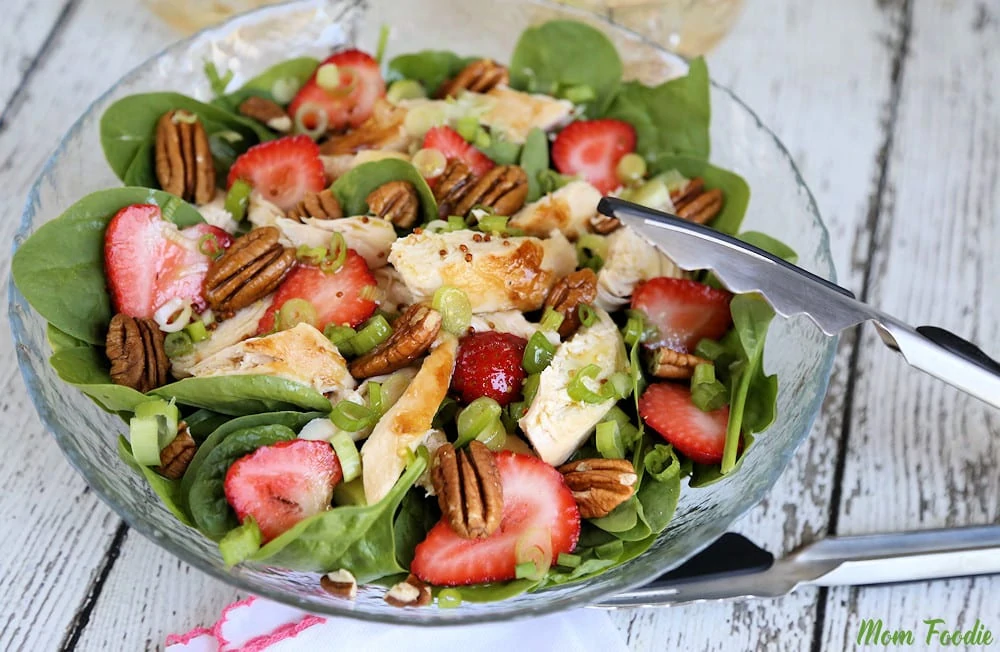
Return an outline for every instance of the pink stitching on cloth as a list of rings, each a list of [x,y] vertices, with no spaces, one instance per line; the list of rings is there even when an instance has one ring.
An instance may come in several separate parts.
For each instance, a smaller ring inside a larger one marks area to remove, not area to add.
[[[208,635],[217,638],[210,629],[203,627],[198,627],[184,634],[172,634],[167,636],[165,643],[167,647],[174,645],[186,645],[192,641],[193,639],[203,635]]]
[[[249,640],[241,649],[242,652],[260,652],[272,645],[285,640],[293,638],[305,630],[319,624],[325,623],[327,619],[313,615],[306,615],[302,620],[296,623],[288,623],[280,627],[271,633]]]
[[[228,605],[222,612],[218,620],[211,629],[211,633],[219,642],[220,648],[228,645],[229,641],[222,635],[222,628],[228,619],[231,611],[237,608],[244,607],[249,607],[257,598],[253,595]]]

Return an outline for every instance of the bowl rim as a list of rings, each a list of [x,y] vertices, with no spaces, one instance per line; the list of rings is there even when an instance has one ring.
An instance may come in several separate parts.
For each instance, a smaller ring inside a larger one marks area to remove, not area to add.
[[[609,589],[578,584],[571,593],[554,600],[537,602],[514,611],[485,611],[435,610],[431,618],[402,619],[386,613],[359,611],[352,605],[344,606],[326,601],[319,601],[250,581],[244,575],[231,573],[211,564],[181,545],[160,536],[158,528],[117,503],[100,487],[91,482],[82,459],[57,436],[46,409],[41,408],[41,380],[31,367],[20,333],[24,327],[19,311],[26,301],[14,284],[12,275],[8,280],[8,313],[20,371],[37,414],[71,465],[100,499],[129,527],[182,561],[235,588],[308,611],[372,622],[433,627],[531,618],[579,607],[592,606],[602,598],[614,594]],[[26,199],[11,248],[12,256],[31,231],[31,223],[43,184],[51,179],[53,169],[71,140],[83,130],[85,118],[142,69],[175,49],[183,49],[198,39],[230,33],[241,25],[290,11],[330,5],[330,0],[289,0],[244,13],[171,43],[132,68],[92,101],[65,133],[45,162]],[[711,86],[728,97],[750,117],[754,126],[769,137],[791,170],[798,187],[805,191],[808,205],[820,228],[820,250],[830,255],[829,233],[812,194],[787,148],[750,107],[728,88],[712,80]],[[815,396],[808,406],[808,425],[803,436],[781,456],[777,480],[810,433],[818,416],[829,385],[839,337],[828,338],[825,353],[818,367],[819,379]],[[684,61],[648,38],[592,12],[548,0],[522,0],[527,3],[554,9],[600,23],[603,28],[621,32],[668,57]],[[693,548],[689,555],[661,568],[661,573],[674,568],[706,548],[767,495],[774,482],[764,487],[727,523],[713,522],[706,526],[707,535],[704,541]],[[651,579],[639,577],[622,583],[615,591],[625,591],[646,583]],[[345,10],[368,7],[367,0],[346,1]],[[831,265],[830,280],[836,282],[836,268]],[[332,0],[341,5],[344,0]]]

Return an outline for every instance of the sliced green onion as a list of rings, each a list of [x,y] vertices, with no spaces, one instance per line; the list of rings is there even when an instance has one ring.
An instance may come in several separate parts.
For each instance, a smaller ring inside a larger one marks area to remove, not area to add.
[[[349,482],[360,476],[361,472],[361,461],[359,453],[354,442],[348,433],[343,431],[338,431],[330,440],[336,454],[342,470],[344,482]]]
[[[380,27],[378,43],[377,44],[375,59],[378,63],[381,63],[384,57],[387,47],[390,35],[390,27],[386,24],[382,24]]]
[[[486,214],[478,219],[477,227],[479,231],[486,233],[490,233],[503,234],[507,232],[508,216],[497,215],[493,214]]]
[[[354,354],[350,347],[351,342],[357,333],[353,328],[346,326],[330,324],[324,328],[324,335],[337,347],[341,354],[346,356]]]
[[[474,116],[463,116],[456,121],[455,126],[455,131],[464,138],[468,142],[473,142],[480,131],[480,124],[478,118]]]
[[[271,90],[271,94],[274,100],[280,104],[287,104],[292,101],[300,88],[302,83],[296,78],[290,77],[276,80],[272,86]]]
[[[164,351],[168,358],[173,358],[189,354],[193,351],[193,342],[191,336],[186,332],[182,330],[180,331],[167,334],[164,340]]]
[[[318,326],[318,314],[314,305],[307,300],[299,298],[292,298],[284,302],[278,312],[276,322],[278,330],[288,330],[302,323],[308,324],[314,327]]]
[[[468,224],[464,217],[452,215],[448,217],[447,223],[450,231],[463,230],[468,229]]]
[[[471,323],[472,313],[471,303],[467,295],[460,289],[449,286],[442,286],[435,291],[432,300],[432,307],[442,315],[442,327],[448,332],[457,336],[463,335],[468,329]]]
[[[539,325],[542,331],[558,331],[564,320],[563,314],[550,307],[547,307],[544,312]]]
[[[593,100],[597,97],[594,89],[588,85],[581,84],[567,87],[560,91],[561,97],[575,104],[582,104]]]
[[[329,118],[325,108],[314,102],[306,102],[299,107],[294,116],[295,133],[305,134],[314,140],[316,140],[325,134],[329,123]],[[311,127],[306,123],[312,123]]]
[[[371,409],[366,406],[358,404],[348,400],[341,400],[333,409],[330,414],[330,418],[337,427],[344,431],[351,433],[360,431],[374,425],[375,417]]]
[[[557,565],[567,568],[577,568],[582,562],[582,557],[580,556],[568,553],[560,553],[557,557]]]
[[[616,175],[619,181],[625,185],[631,185],[637,183],[643,179],[647,171],[647,165],[645,159],[641,156],[635,153],[628,153],[623,156],[616,165]]]
[[[552,564],[552,551],[551,534],[548,529],[538,528],[529,528],[516,540],[515,547],[516,575],[518,579],[528,579],[537,580],[543,578]]]
[[[229,189],[226,195],[225,202],[225,209],[237,223],[245,218],[252,189],[251,183],[243,179],[237,179]]]
[[[693,372],[691,381],[692,385],[711,383],[716,381],[715,367],[711,364],[697,364]]]
[[[628,425],[631,425],[631,418],[620,408],[617,405],[612,407],[604,417],[604,421],[609,422],[615,422],[620,429]]]
[[[423,87],[418,81],[405,79],[393,82],[388,88],[386,94],[386,99],[393,104],[398,104],[403,101],[411,99],[418,99],[426,97],[426,93]]]
[[[645,323],[642,315],[634,311],[630,311],[629,317],[623,332],[623,337],[625,344],[631,347],[642,341],[645,330]]]
[[[478,148],[483,149],[489,148],[492,142],[491,136],[483,129],[479,129],[472,142],[473,145]]]
[[[223,96],[228,85],[233,80],[234,72],[228,69],[224,75],[220,75],[217,67],[214,62],[206,59],[204,65],[204,72],[209,81],[213,94],[217,97]]]
[[[456,420],[458,435],[455,446],[460,447],[488,432],[500,423],[501,407],[494,399],[485,396],[476,399],[460,411]]]
[[[296,250],[296,258],[300,261],[304,263],[316,266],[320,265],[327,258],[328,250],[324,247],[311,247],[307,245],[300,245]]]
[[[590,327],[596,322],[597,318],[596,313],[592,307],[586,304],[579,304],[577,307],[577,313],[581,323],[585,327]]]
[[[640,185],[631,189],[628,195],[628,200],[641,205],[653,208],[659,208],[669,206],[671,201],[670,196],[670,192],[665,183],[659,177],[655,177]]]
[[[439,591],[437,598],[438,600],[438,607],[444,609],[450,609],[459,607],[462,603],[462,594],[458,589],[450,588],[446,588]]]
[[[476,439],[485,445],[491,451],[496,452],[503,450],[506,443],[507,433],[505,426],[503,424],[502,419],[498,419],[492,426],[478,435]]]
[[[417,151],[411,159],[411,162],[424,179],[432,179],[441,175],[447,167],[447,160],[443,153],[439,150],[434,148],[424,148]]]
[[[325,259],[319,263],[320,270],[328,274],[336,273],[342,267],[346,260],[348,248],[345,240],[342,234],[338,232],[332,233],[329,248],[329,253]]]
[[[162,417],[164,421],[160,424],[162,428],[159,434],[159,446],[161,450],[173,440],[177,435],[180,418],[180,412],[172,398],[170,402],[162,399],[155,399],[141,403],[135,406],[135,416],[139,418],[152,417]]]
[[[632,378],[630,374],[626,372],[614,372],[607,380],[602,387],[601,395],[606,399],[622,400],[632,394]]]
[[[683,191],[691,181],[676,169],[672,169],[657,176],[657,178],[663,182],[671,193]]]
[[[691,381],[691,402],[702,411],[709,412],[722,407],[728,403],[729,393],[724,385],[716,379],[714,364],[700,364],[695,367]]]
[[[374,382],[369,381],[367,385],[368,403],[370,408],[377,417],[384,415],[386,408],[384,404],[382,383]]]
[[[713,361],[717,360],[728,351],[726,347],[715,340],[707,339],[703,339],[699,341],[694,350],[694,355]]]
[[[606,421],[598,424],[595,433],[595,439],[597,450],[603,458],[610,459],[621,459],[625,457],[625,449],[617,423],[613,421]]]
[[[386,318],[382,315],[375,315],[367,321],[357,333],[348,343],[348,345],[354,355],[363,355],[369,352],[386,340],[392,335],[393,330]]]
[[[602,370],[596,364],[589,364],[576,372],[567,386],[567,392],[570,398],[575,401],[591,404],[596,404],[604,402],[608,399],[600,393],[590,389],[584,382],[585,379],[595,380]]]
[[[525,406],[530,407],[537,393],[540,383],[541,377],[540,373],[535,373],[526,377],[522,385],[522,393]]]
[[[538,565],[533,562],[523,562],[515,566],[515,579],[522,579],[537,580],[544,576],[538,572]]]
[[[201,236],[198,241],[198,249],[201,254],[209,257],[215,260],[223,255],[224,250],[216,235],[212,233],[208,233]]]
[[[130,430],[129,437],[133,455],[137,463],[143,466],[158,466],[160,462],[160,427],[159,420],[164,417],[153,415],[148,416],[131,418],[129,424]]]
[[[337,89],[341,83],[341,72],[337,65],[332,63],[325,63],[317,68],[315,79],[317,85],[325,91],[331,91]]]
[[[522,365],[526,372],[530,374],[540,373],[550,364],[555,354],[556,350],[555,346],[546,338],[545,334],[540,331],[536,331],[529,339],[522,358]]]
[[[404,119],[404,129],[412,136],[421,138],[433,127],[445,124],[447,121],[447,116],[445,111],[440,105],[429,103],[426,105],[417,106],[408,111]]]
[[[258,526],[253,517],[248,515],[241,526],[232,529],[220,540],[219,545],[220,553],[226,566],[230,568],[246,560],[258,550],[262,542],[262,537]]]
[[[193,343],[204,341],[209,337],[208,331],[204,322],[199,320],[191,322],[184,328],[183,332],[187,333]]]
[[[576,245],[578,266],[593,269],[596,273],[603,265],[603,261],[607,258],[608,246],[607,239],[603,236],[595,234],[584,234],[577,240]]]

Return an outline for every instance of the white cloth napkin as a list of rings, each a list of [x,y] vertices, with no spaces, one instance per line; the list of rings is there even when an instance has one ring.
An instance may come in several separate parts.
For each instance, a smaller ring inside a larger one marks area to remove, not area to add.
[[[332,650],[431,652],[470,650],[504,650],[508,652],[576,652],[581,651],[628,652],[623,637],[606,613],[596,609],[584,609],[513,622],[441,628],[385,625],[344,618],[322,617],[258,597],[249,597],[226,607],[215,624],[209,627],[199,627],[185,634],[168,636],[165,652],[294,652]]]

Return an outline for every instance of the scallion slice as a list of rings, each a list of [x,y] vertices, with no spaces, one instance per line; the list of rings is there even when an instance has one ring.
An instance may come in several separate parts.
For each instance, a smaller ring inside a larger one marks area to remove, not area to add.
[[[381,383],[369,381],[367,385],[368,401],[369,406],[373,412],[377,417],[381,417],[387,408],[384,406],[383,391]]]
[[[559,553],[557,560],[557,565],[567,568],[577,568],[582,562],[582,557],[568,553]]]
[[[246,216],[249,200],[252,190],[252,186],[248,181],[241,179],[237,179],[229,189],[226,195],[225,202],[225,210],[230,213],[232,219],[238,222],[242,221]]]
[[[361,472],[361,459],[355,444],[348,433],[343,431],[338,431],[330,440],[336,454],[342,470],[344,482],[349,482],[360,476]]]
[[[342,267],[346,260],[348,248],[345,240],[342,234],[338,232],[332,233],[329,248],[329,254],[319,264],[320,269],[325,273],[331,274],[336,272]]]
[[[328,251],[325,247],[311,247],[307,245],[300,245],[296,250],[296,258],[300,261],[307,264],[318,266],[327,257]]]
[[[134,417],[130,419],[129,426],[130,430],[129,435],[133,455],[139,465],[148,466],[158,466],[160,462],[160,427],[159,420],[164,418],[162,416],[150,415],[141,417]]]
[[[462,603],[462,594],[458,589],[450,588],[446,588],[439,591],[437,598],[438,602],[438,607],[442,609],[450,609],[459,607]]]
[[[369,407],[352,402],[348,400],[341,400],[333,409],[330,414],[331,421],[340,429],[349,433],[357,432],[374,425],[375,416]]]
[[[262,537],[258,525],[252,516],[247,516],[242,525],[231,530],[220,540],[219,545],[220,553],[226,566],[230,568],[246,560],[259,549],[262,542]]]
[[[567,387],[567,393],[572,400],[591,404],[597,404],[608,400],[602,394],[587,387],[583,380],[595,380],[600,373],[601,368],[594,364],[589,364],[576,372]]]
[[[597,316],[593,308],[586,304],[579,304],[577,307],[577,313],[581,323],[585,327],[590,327],[596,322]]]
[[[383,315],[377,314],[368,320],[357,333],[348,343],[349,348],[354,355],[363,355],[372,350],[391,336],[393,331],[392,327]]]
[[[180,412],[173,399],[169,402],[162,399],[149,400],[136,405],[134,413],[137,418],[154,417],[163,417],[162,428],[159,439],[159,446],[161,450],[174,439],[177,433],[180,416]]]
[[[625,455],[624,447],[617,422],[611,421],[605,421],[597,424],[595,435],[596,446],[598,451],[603,458],[610,459],[622,459]]]
[[[193,343],[200,342],[206,340],[209,336],[207,328],[204,322],[200,320],[191,322],[184,328],[183,332],[187,333]]]
[[[539,325],[542,331],[558,331],[564,320],[563,314],[550,307],[546,307]]]
[[[501,407],[494,399],[485,396],[476,399],[460,411],[456,420],[458,435],[455,446],[460,447],[492,430],[500,423]]]
[[[164,340],[164,351],[168,358],[173,358],[189,354],[193,351],[193,342],[191,336],[184,330],[167,334]]]
[[[540,373],[551,363],[556,351],[555,347],[546,337],[541,331],[536,331],[529,339],[522,358],[522,365],[526,372],[530,374]]]
[[[300,298],[292,298],[284,302],[278,312],[276,322],[279,330],[288,330],[302,323],[308,324],[314,327],[318,326],[318,314],[314,305],[307,300]]]
[[[508,226],[508,217],[503,215],[487,214],[479,218],[477,223],[477,227],[479,231],[486,233],[503,234],[507,232]]]
[[[442,327],[448,332],[458,336],[465,334],[471,324],[472,312],[471,302],[466,294],[460,289],[448,286],[442,286],[435,291],[432,300],[432,307],[442,315]]]

